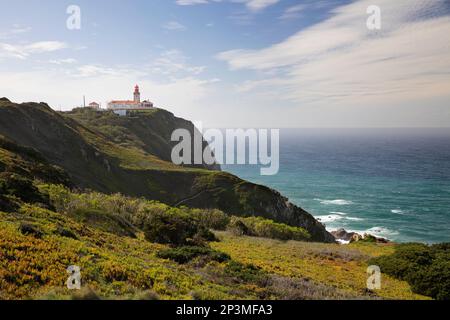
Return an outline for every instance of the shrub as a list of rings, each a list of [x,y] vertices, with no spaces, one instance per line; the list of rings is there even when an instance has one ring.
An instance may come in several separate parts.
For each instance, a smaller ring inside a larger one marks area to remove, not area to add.
[[[147,201],[140,199],[134,199],[118,194],[108,195],[95,192],[85,193],[80,194],[74,192],[62,185],[41,185],[40,188],[43,192],[47,193],[50,199],[51,204],[55,207],[58,212],[72,213],[77,210],[81,209],[90,210],[98,210],[121,216],[127,219],[140,210],[141,206],[145,205]]]
[[[19,231],[24,235],[31,235],[37,238],[42,238],[43,234],[43,232],[36,226],[28,223],[22,222],[19,226]]]
[[[14,196],[20,199],[25,202],[30,203],[48,203],[48,199],[42,194],[39,191],[33,184],[32,180],[29,179],[17,174],[8,172],[4,172],[0,174],[0,193],[9,195]]]
[[[63,237],[69,238],[73,239],[78,240],[78,238],[76,234],[72,231],[61,226],[57,226],[56,231],[55,229],[54,234],[59,235]]]
[[[120,216],[109,213],[102,210],[86,209],[78,209],[69,215],[76,220],[84,224],[95,228],[102,231],[114,234],[119,236],[126,237],[136,238],[135,232],[135,228],[130,223]]]
[[[193,238],[197,231],[197,229],[188,216],[183,215],[173,212],[168,214],[164,213],[156,213],[144,216],[141,216],[141,220],[136,222],[139,228],[143,231],[147,240],[153,242],[180,245],[185,244],[188,238]]]
[[[124,264],[115,263],[108,261],[103,264],[102,269],[102,275],[108,282],[119,281],[127,281],[129,277],[128,270],[127,271],[123,265]]]
[[[192,239],[187,239],[187,243],[189,243],[196,246],[204,246],[206,242],[209,242],[218,241],[214,233],[213,233],[208,229],[200,225],[198,226],[198,230],[197,232]]]
[[[8,212],[12,212],[16,211],[19,207],[19,203],[18,205],[11,197],[3,195],[1,189],[0,192],[0,211]]]
[[[181,245],[185,245],[193,242],[194,238],[198,243],[205,235],[208,241],[214,236],[202,227],[191,217],[177,208],[172,208],[165,212],[154,211],[152,212],[142,212],[133,217],[133,221],[136,226],[143,231],[147,240],[151,242],[166,244]]]
[[[269,276],[260,268],[251,264],[244,264],[234,261],[230,261],[225,267],[224,271],[226,275],[232,277],[240,282],[248,282],[261,284],[267,282]]]
[[[120,194],[108,195],[95,192],[81,194],[73,193],[64,186],[44,185],[40,187],[47,192],[51,202],[60,212],[64,212],[98,229],[120,235],[134,237],[134,228],[138,228],[144,233],[147,240],[151,242],[176,245],[201,244],[205,241],[214,241],[215,237],[195,215],[187,208],[176,208],[154,201],[148,201],[144,199],[133,199]]]
[[[230,222],[230,217],[224,212],[217,209],[190,209],[190,213],[200,224],[209,229],[220,230],[225,230]]]
[[[260,217],[250,217],[246,218],[232,217],[229,226],[229,230],[235,234],[240,235],[245,235],[269,238],[281,240],[296,240],[301,241],[308,240],[310,237],[309,233],[304,229],[299,227],[295,227],[279,223]]]
[[[397,246],[394,254],[371,259],[369,263],[380,267],[383,272],[399,279],[407,281],[411,286],[413,292],[429,296],[436,299],[443,300],[450,300],[450,244],[441,244],[429,246],[422,244],[416,244],[402,244]]]
[[[205,257],[211,261],[223,262],[229,260],[230,256],[224,253],[208,248],[204,247],[192,246],[184,246],[186,247],[172,248],[164,250],[158,252],[158,257],[165,259],[169,259],[181,264],[187,263],[197,257],[201,256]]]
[[[249,227],[243,222],[241,218],[233,217],[232,217],[227,229],[233,234],[239,236],[247,235],[248,236],[252,236],[254,235],[251,231]]]

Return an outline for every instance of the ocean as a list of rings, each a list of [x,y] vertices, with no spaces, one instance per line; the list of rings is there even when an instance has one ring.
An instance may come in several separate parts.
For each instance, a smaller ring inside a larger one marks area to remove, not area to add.
[[[280,133],[280,172],[273,176],[261,176],[259,166],[223,165],[222,169],[254,183],[266,185],[279,191],[297,205],[305,209],[326,225],[330,231],[342,228],[360,233],[366,232],[398,242],[424,242],[429,243],[450,242],[450,129],[282,129]]]

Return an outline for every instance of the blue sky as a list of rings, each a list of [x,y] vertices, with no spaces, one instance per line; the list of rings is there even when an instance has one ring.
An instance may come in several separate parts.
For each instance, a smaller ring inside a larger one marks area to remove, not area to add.
[[[106,105],[107,100],[131,98],[133,85],[139,83],[144,97],[182,117],[203,122],[208,127],[360,127],[449,126],[450,119],[450,3],[444,0],[375,1],[313,0],[138,0],[130,1],[108,0],[85,1],[37,0],[0,1],[2,16],[0,23],[0,96],[6,96],[15,101],[46,101],[56,109],[66,110],[81,104],[83,94],[89,101],[96,101]],[[368,5],[377,4],[381,10],[382,30],[368,30],[366,25]],[[81,30],[69,30],[66,26],[68,5],[77,5],[81,10]]]

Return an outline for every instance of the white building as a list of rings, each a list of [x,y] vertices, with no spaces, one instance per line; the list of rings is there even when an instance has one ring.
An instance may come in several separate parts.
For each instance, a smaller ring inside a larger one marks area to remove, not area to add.
[[[137,86],[136,84],[134,92],[134,100],[114,100],[108,103],[108,110],[112,110],[115,113],[122,116],[126,115],[128,111],[133,110],[145,110],[152,109],[154,106],[152,102],[146,100],[141,102],[140,97],[140,93],[138,84]]]
[[[100,109],[100,104],[99,104],[95,102],[91,102],[88,106],[88,107],[93,109],[98,110]]]

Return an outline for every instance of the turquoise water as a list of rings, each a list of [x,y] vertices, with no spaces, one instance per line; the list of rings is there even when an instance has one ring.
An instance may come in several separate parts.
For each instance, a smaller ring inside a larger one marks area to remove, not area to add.
[[[333,129],[321,130],[315,129],[287,129],[280,132],[280,172],[274,176],[260,176],[258,166],[223,166],[223,169],[253,182],[266,185],[278,190],[293,202],[308,211],[323,222],[329,230],[344,228],[349,231],[366,232],[400,242],[412,241],[432,243],[439,242],[450,242],[450,129]]]

